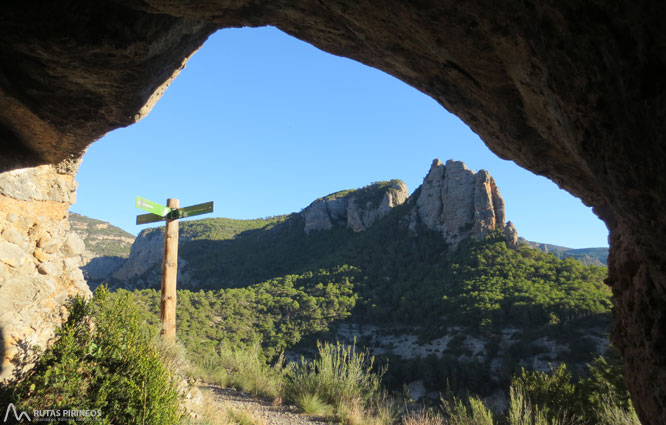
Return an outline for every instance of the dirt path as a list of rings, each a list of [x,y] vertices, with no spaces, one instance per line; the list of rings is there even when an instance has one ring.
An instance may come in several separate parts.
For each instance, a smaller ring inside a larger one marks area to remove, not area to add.
[[[220,403],[225,407],[250,412],[257,419],[266,425],[326,425],[334,423],[297,412],[295,407],[283,405],[279,406],[273,406],[270,402],[254,399],[250,394],[231,389],[212,386],[203,387],[208,390],[214,395],[215,401]]]

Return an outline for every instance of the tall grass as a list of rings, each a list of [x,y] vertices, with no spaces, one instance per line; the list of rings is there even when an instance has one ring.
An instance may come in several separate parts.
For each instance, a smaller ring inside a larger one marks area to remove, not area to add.
[[[641,423],[633,407],[629,406],[631,409],[626,410],[621,407],[616,405],[609,397],[602,401],[601,407],[597,411],[597,415],[599,419],[599,425],[640,425]]]
[[[505,413],[494,416],[478,397],[471,397],[442,402],[442,414],[426,410],[402,413],[395,399],[388,395],[382,387],[381,380],[383,372],[375,372],[374,359],[368,352],[357,352],[355,345],[348,345],[317,342],[317,356],[311,360],[301,359],[300,363],[285,363],[282,357],[272,366],[267,363],[259,345],[242,348],[222,348],[209,362],[204,372],[199,371],[199,375],[207,381],[249,392],[255,396],[293,403],[304,413],[337,421],[345,425],[392,425],[398,423],[405,425],[588,425],[640,425],[639,420],[631,407],[621,406],[611,398],[602,401],[600,408],[593,407],[596,419],[592,422],[582,416],[568,415],[565,409],[572,408],[570,404],[552,406],[545,402],[533,402],[532,393],[544,386],[548,387],[552,380],[544,382],[532,379],[525,388],[521,380],[514,380],[509,390],[509,406]],[[178,348],[171,347],[166,353],[166,363],[179,365],[170,369],[182,369],[188,366],[180,364]]]
[[[481,400],[476,397],[470,397],[466,404],[462,399],[455,398],[451,401],[443,401],[443,407],[448,417],[446,424],[457,425],[493,425],[494,423],[492,414],[485,406]]]
[[[294,368],[290,374],[285,394],[287,399],[295,401],[303,393],[315,394],[323,401],[333,406],[357,400],[365,403],[381,391],[381,375],[373,371],[374,358],[365,352],[357,352],[354,345],[348,346],[338,343],[334,344],[318,342],[318,357],[311,361],[307,361],[302,358],[300,365]]]
[[[285,375],[289,371],[289,367],[285,365],[282,355],[272,366],[268,364],[262,353],[261,347],[257,344],[247,347],[223,347],[218,350],[215,358],[211,359],[197,370],[197,375],[206,381],[217,384],[223,387],[230,387],[251,393],[252,396],[281,401],[285,382]]]
[[[301,362],[289,372],[285,390],[285,399],[294,403],[303,411],[313,410],[314,405],[320,413],[333,412],[336,419],[347,425],[374,424],[382,425],[393,423],[397,416],[397,408],[391,398],[386,395],[381,386],[382,371],[378,372],[374,371],[374,357],[365,352],[357,352],[355,346],[317,342],[318,354],[311,362],[301,357]]]
[[[436,413],[429,409],[424,409],[416,411],[410,411],[403,415],[401,419],[401,425],[444,425],[444,418],[440,414]]]

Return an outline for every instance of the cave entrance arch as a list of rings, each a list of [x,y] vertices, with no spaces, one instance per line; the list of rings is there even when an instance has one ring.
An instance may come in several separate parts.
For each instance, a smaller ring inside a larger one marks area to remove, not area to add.
[[[147,113],[190,54],[215,30],[223,27],[272,25],[323,50],[384,70],[434,98],[475,130],[495,153],[552,180],[594,208],[610,229],[611,248],[608,283],[613,287],[616,323],[612,335],[626,362],[627,378],[639,415],[646,424],[666,423],[666,255],[665,174],[662,167],[666,156],[666,89],[665,28],[660,21],[666,5],[659,1],[599,3],[590,1],[536,2],[505,2],[498,6],[479,1],[461,2],[423,1],[417,5],[393,0],[378,5],[370,1],[340,2],[293,0],[287,2],[218,0],[203,4],[152,0],[139,3],[119,0],[106,2],[69,2],[67,10],[57,3],[3,5],[1,40],[0,115],[3,171],[38,164],[60,164],[111,129],[131,124]],[[18,206],[39,214],[31,203]]]

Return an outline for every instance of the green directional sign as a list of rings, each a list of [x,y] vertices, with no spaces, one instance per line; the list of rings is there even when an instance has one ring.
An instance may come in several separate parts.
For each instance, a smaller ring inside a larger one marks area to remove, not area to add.
[[[136,207],[151,212],[148,214],[137,215],[136,222],[137,225],[169,220],[185,218],[202,214],[213,212],[214,204],[213,202],[204,203],[182,208],[169,208],[143,198],[137,196],[136,201]]]
[[[167,207],[146,199],[138,196],[136,198],[136,207],[144,210],[161,217],[165,217],[171,210],[171,208]]]
[[[214,204],[213,202],[204,203],[195,205],[183,208],[179,208],[172,212],[178,218],[185,218],[197,215],[213,212],[213,208]]]
[[[150,213],[149,214],[145,214],[139,215],[136,217],[136,223],[137,225],[150,223],[156,222],[163,221],[167,218]]]

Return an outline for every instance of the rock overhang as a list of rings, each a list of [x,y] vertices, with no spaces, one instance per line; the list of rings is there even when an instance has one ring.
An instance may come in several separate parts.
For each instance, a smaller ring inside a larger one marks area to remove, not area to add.
[[[496,154],[550,179],[591,206],[609,227],[611,247],[608,283],[614,288],[617,319],[613,339],[628,363],[628,380],[641,418],[649,424],[666,421],[666,357],[660,343],[666,339],[662,308],[666,286],[666,247],[662,235],[666,233],[666,173],[662,170],[666,157],[666,28],[661,21],[666,12],[666,4],[657,1],[601,3],[590,1],[533,2],[509,1],[491,7],[485,2],[423,1],[417,5],[398,1],[320,2],[301,0],[279,2],[221,0],[198,3],[157,0],[134,1],[121,0],[90,3],[17,2],[3,4],[0,25],[0,170],[11,170],[39,164],[54,164],[80,155],[87,145],[112,129],[131,124],[145,115],[191,54],[219,27],[273,25],[332,54],[350,57],[391,74],[427,94],[464,120]],[[26,201],[23,212],[28,215],[37,210]]]

